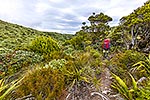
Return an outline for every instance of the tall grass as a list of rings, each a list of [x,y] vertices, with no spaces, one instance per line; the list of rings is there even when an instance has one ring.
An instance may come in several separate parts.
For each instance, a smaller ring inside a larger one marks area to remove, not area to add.
[[[0,100],[5,100],[5,97],[15,89],[20,85],[20,83],[24,78],[24,77],[20,79],[17,79],[9,83],[5,84],[5,80],[3,79],[0,80]]]

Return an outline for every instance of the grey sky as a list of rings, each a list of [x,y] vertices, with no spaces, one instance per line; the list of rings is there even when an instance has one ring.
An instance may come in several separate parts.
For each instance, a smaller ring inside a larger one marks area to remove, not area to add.
[[[79,30],[82,25],[81,23],[85,21],[86,22],[88,22],[88,18],[92,13],[93,12],[98,13],[103,12],[103,13],[108,15],[113,18],[113,21],[109,24],[113,25],[117,25],[118,24],[118,20],[123,16],[130,14],[132,11],[138,7],[144,5],[142,4],[148,0],[0,0],[0,19],[6,21],[17,24],[43,31],[47,31],[65,33],[73,34],[77,31]]]

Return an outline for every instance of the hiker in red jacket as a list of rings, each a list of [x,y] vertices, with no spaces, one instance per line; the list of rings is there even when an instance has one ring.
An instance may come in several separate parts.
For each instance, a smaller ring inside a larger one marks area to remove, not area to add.
[[[102,46],[103,50],[104,57],[107,58],[108,56],[108,55],[110,48],[110,39],[104,39]]]

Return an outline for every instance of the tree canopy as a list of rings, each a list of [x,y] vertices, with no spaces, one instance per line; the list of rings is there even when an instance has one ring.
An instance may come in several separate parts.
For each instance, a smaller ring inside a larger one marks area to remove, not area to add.
[[[141,50],[148,51],[150,50],[150,43],[149,45],[150,39],[150,0],[148,0],[143,6],[139,7],[130,14],[127,16],[122,17],[120,20],[120,25],[122,29],[127,31],[126,33],[130,34],[131,36],[131,40],[129,44],[130,45],[129,48],[133,48],[135,47]]]

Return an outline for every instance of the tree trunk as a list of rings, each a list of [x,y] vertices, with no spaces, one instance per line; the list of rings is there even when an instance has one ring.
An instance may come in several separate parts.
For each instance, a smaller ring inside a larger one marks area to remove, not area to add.
[[[138,25],[134,25],[134,27],[133,25],[131,29],[132,39],[131,44],[129,48],[132,48],[130,49],[134,48],[135,44],[136,46],[136,39],[138,35]]]

